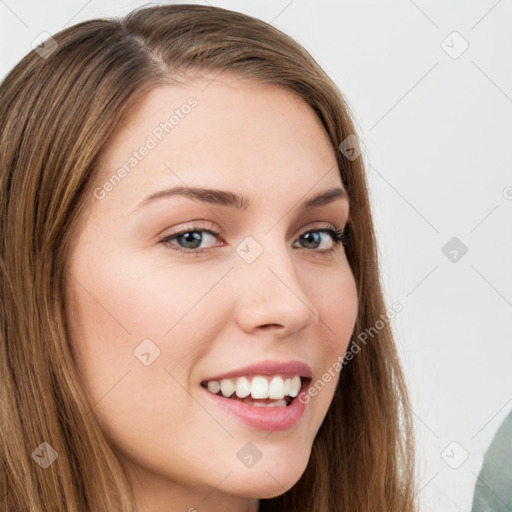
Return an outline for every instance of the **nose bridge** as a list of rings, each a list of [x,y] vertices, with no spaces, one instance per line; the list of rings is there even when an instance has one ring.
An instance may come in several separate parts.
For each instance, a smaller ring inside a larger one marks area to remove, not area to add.
[[[261,242],[252,237],[248,237],[238,246],[237,251],[240,257],[236,269],[236,279],[242,284],[239,298],[238,320],[242,327],[248,330],[261,326],[275,325],[289,333],[293,333],[308,325],[312,324],[318,320],[318,314],[315,305],[310,301],[302,280],[298,274],[293,261],[293,250],[275,232],[273,236],[265,236]]]

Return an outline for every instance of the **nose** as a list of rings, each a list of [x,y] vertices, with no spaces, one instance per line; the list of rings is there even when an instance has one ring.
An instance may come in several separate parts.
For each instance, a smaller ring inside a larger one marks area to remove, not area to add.
[[[236,297],[236,317],[239,325],[245,332],[253,334],[256,330],[263,331],[274,330],[282,337],[293,334],[318,322],[318,313],[315,305],[308,299],[307,288],[315,285],[307,275],[301,275],[293,264],[293,256],[283,245],[282,249],[273,250],[268,247],[262,253],[254,262],[250,263],[240,260],[237,265],[233,277],[236,281],[238,293]]]

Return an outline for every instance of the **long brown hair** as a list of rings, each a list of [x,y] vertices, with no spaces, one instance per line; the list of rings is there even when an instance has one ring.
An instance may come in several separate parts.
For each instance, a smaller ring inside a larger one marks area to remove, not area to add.
[[[416,511],[412,422],[406,388],[389,323],[381,320],[387,313],[380,282],[377,248],[362,157],[354,158],[339,149],[340,143],[356,133],[351,110],[339,90],[305,49],[288,36],[263,21],[234,11],[208,6],[183,4],[141,8],[120,19],[99,19],[83,22],[55,34],[50,42],[26,55],[0,83],[0,288],[3,298],[0,313],[1,444],[0,509],[4,512],[32,511],[103,512],[133,512],[135,508],[129,483],[112,446],[107,442],[91,411],[72,352],[63,297],[68,276],[65,265],[71,233],[87,202],[86,190],[96,174],[101,151],[123,115],[136,100],[158,85],[177,83],[181,77],[196,73],[218,74],[224,71],[294,92],[314,109],[328,134],[350,202],[347,257],[356,280],[359,302],[359,311],[351,346],[352,360],[345,360],[333,401],[315,439],[308,465],[298,482],[280,497],[261,500],[261,510],[316,512],[409,512]],[[58,461],[45,469],[35,462],[34,451],[46,449],[45,441],[58,453]],[[372,335],[357,352],[352,350],[359,335],[373,328]]]

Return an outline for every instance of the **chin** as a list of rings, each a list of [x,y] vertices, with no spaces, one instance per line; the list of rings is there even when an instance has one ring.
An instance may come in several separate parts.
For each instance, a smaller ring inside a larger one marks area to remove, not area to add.
[[[251,468],[248,472],[238,473],[236,477],[236,482],[233,474],[231,484],[233,493],[250,498],[269,499],[282,495],[294,486],[302,476],[307,466],[308,460],[300,467],[295,464],[291,465],[288,459],[288,467],[281,466],[280,462],[272,463],[267,467],[262,465],[260,468],[255,467]]]

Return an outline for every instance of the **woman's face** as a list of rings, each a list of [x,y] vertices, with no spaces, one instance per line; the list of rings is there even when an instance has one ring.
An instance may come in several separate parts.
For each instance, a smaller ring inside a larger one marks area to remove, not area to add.
[[[160,87],[139,100],[123,119],[104,152],[97,180],[88,194],[88,205],[74,232],[68,262],[67,301],[73,344],[95,415],[130,475],[141,511],[247,510],[256,499],[281,495],[295,484],[307,466],[312,444],[331,403],[339,377],[335,364],[342,360],[354,327],[358,308],[356,285],[342,245],[336,244],[328,229],[343,229],[350,213],[333,150],[320,121],[307,104],[279,88],[222,77],[195,78],[185,87]],[[235,371],[234,377],[223,382],[219,394],[251,390],[250,396],[265,396],[266,386],[279,397],[288,377],[293,390],[294,375],[313,378],[299,381],[305,387],[320,382],[305,406],[296,397],[289,406],[277,399],[252,398],[262,408],[238,399],[215,396],[215,378]],[[263,362],[303,362],[306,368],[289,366],[236,371]],[[334,189],[340,191],[307,206],[309,200]],[[178,187],[186,194],[160,192]]]

